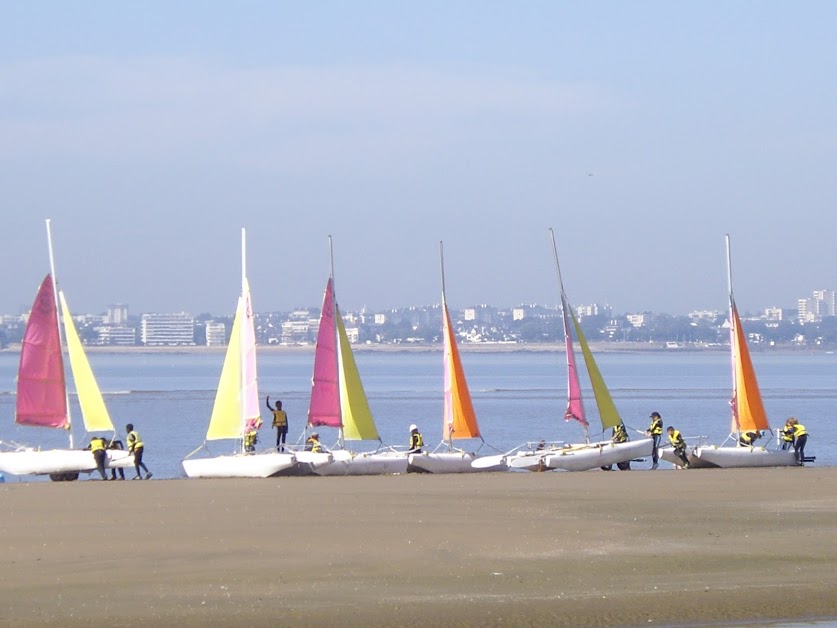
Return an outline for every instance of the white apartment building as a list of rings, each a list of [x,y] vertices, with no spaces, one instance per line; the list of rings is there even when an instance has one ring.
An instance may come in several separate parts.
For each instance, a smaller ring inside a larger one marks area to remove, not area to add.
[[[141,315],[141,343],[146,346],[165,346],[194,345],[194,319],[191,314],[183,312],[179,313],[161,314],[154,313]]]
[[[215,321],[206,321],[205,328],[206,346],[223,346],[227,344],[227,337],[226,326],[224,323]]]
[[[125,304],[112,304],[108,306],[106,318],[105,319],[105,323],[116,325],[125,324],[128,319],[128,306]]]
[[[123,325],[105,325],[100,327],[96,327],[95,330],[98,334],[98,344],[109,346],[136,346],[137,334],[135,328]]]
[[[640,328],[644,326],[646,322],[646,314],[627,314],[626,317],[628,321],[632,326],[636,328]]]
[[[783,311],[781,308],[774,307],[765,309],[764,317],[766,321],[779,321],[783,320]]]

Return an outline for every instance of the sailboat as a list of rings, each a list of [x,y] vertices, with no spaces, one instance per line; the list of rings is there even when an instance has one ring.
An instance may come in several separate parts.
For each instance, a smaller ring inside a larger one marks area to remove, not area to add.
[[[295,467],[296,460],[293,454],[273,451],[256,453],[244,452],[244,435],[246,423],[260,416],[257,370],[256,346],[252,304],[246,272],[246,232],[243,227],[241,231],[242,273],[241,294],[239,299],[210,420],[203,445],[186,457],[181,463],[188,478],[272,477]],[[204,458],[191,458],[195,453],[206,446],[206,441],[214,440],[234,440],[236,449],[233,454]]]
[[[481,435],[455,337],[446,298],[443,245],[440,241],[440,258],[441,272],[444,384],[444,396],[442,430],[442,441],[436,451],[409,454],[408,472],[440,473],[461,473],[466,472],[500,470],[506,467],[499,461],[492,461],[487,465],[472,466],[473,461],[483,458],[474,452],[467,452],[453,446],[453,440],[468,439],[479,439],[484,443]],[[445,447],[448,451],[437,451]]]
[[[14,450],[0,453],[0,471],[16,475],[48,475],[55,481],[76,480],[80,472],[91,472],[97,468],[92,451],[75,449],[71,413],[62,349],[65,340],[73,379],[86,432],[91,433],[102,432],[116,433],[98,385],[76,329],[64,294],[57,289],[51,231],[51,221],[47,218],[46,225],[50,264],[50,271],[41,283],[24,332],[18,375],[15,420],[19,425],[67,430],[69,439],[69,449],[42,450],[38,448],[19,446]],[[106,467],[125,467],[133,465],[133,455],[123,450],[107,450]]]
[[[795,452],[791,450],[769,449],[763,446],[738,446],[737,442],[742,433],[751,431],[772,432],[768,421],[754,368],[732,290],[730,237],[727,233],[726,243],[730,321],[730,344],[732,369],[731,432],[725,442],[732,440],[732,445],[707,445],[700,443],[686,454],[692,468],[708,467],[723,468],[793,466],[797,464]],[[660,457],[677,465],[683,464],[674,454],[671,447],[660,447]]]
[[[590,443],[587,423],[573,344],[573,331],[579,344],[593,391],[603,432],[620,425],[624,425],[565,292],[557,252],[554,231],[550,228],[553,257],[559,286],[565,339],[568,380],[568,400],[564,419],[576,421],[583,429],[585,443],[546,446],[540,449],[528,448],[506,458],[509,467],[536,471],[550,469],[561,469],[571,471],[581,471],[628,462],[637,457],[650,454],[653,446],[651,438],[615,443],[610,440]]]
[[[312,389],[307,422],[308,427],[330,427],[338,429],[338,446],[329,452],[315,453],[307,451],[296,451],[299,467],[308,466],[313,473],[321,476],[336,475],[373,475],[406,473],[408,460],[404,454],[393,451],[354,452],[345,446],[346,441],[377,441],[380,447],[381,441],[368,402],[335,295],[332,239],[329,235],[330,270],[324,296],[316,343]]]

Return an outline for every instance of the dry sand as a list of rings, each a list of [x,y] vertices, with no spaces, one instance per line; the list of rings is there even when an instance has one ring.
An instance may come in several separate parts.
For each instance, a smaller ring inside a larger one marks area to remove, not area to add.
[[[148,625],[544,626],[660,625],[837,617],[837,469],[796,468],[790,469],[456,475],[349,478],[285,478],[261,480],[178,480],[141,482],[9,483],[0,486],[2,496],[0,594],[0,625],[121,626]]]

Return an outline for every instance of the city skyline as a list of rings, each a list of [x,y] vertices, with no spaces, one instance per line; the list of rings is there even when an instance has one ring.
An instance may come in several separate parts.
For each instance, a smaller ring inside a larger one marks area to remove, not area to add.
[[[383,308],[439,300],[438,242],[444,239],[450,303],[557,302],[547,229],[554,227],[568,292],[575,303],[609,302],[634,312],[651,303],[670,313],[724,306],[726,295],[724,233],[731,233],[735,290],[740,306],[753,309],[792,304],[799,293],[834,284],[837,189],[831,183],[837,140],[831,60],[837,57],[837,4],[816,0],[798,6],[775,2],[586,4],[538,1],[515,7],[498,2],[395,4],[379,1],[304,4],[253,0],[245,11],[230,5],[186,1],[134,3],[12,3],[0,25],[0,181],[4,191],[1,312],[27,307],[48,267],[43,219],[52,218],[58,279],[74,311],[94,311],[110,300],[129,301],[137,311],[223,312],[234,309],[239,283],[239,228],[248,228],[248,267],[256,307],[271,312],[319,302],[328,269],[327,235],[334,235],[337,293],[347,307]]]

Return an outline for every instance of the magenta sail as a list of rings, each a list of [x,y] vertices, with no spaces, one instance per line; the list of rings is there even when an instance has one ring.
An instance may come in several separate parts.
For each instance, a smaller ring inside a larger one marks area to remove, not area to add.
[[[562,307],[564,327],[566,350],[568,373],[568,405],[565,414],[565,420],[575,419],[586,427],[588,423],[585,417],[578,373],[575,360],[572,338],[569,325],[568,304],[566,299],[562,294]]]
[[[319,326],[315,352],[312,391],[308,414],[308,425],[315,426],[342,427],[339,393],[335,311],[332,279],[329,279],[326,287]]]
[[[52,277],[48,274],[42,282],[29,317],[22,342],[17,389],[16,422],[22,425],[59,428],[67,427],[68,423],[64,369],[58,325],[58,318]]]

